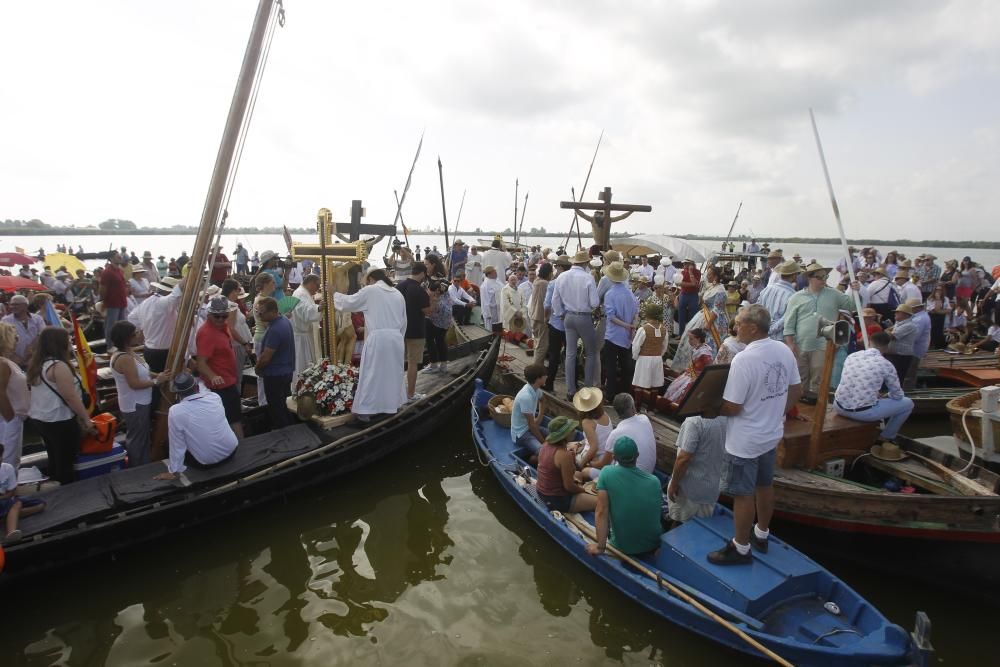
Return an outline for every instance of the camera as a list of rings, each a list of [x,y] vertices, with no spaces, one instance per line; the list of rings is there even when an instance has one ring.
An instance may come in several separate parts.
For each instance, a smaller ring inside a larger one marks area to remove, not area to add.
[[[427,289],[438,294],[442,294],[447,291],[449,286],[448,282],[438,279],[432,278],[427,281]]]

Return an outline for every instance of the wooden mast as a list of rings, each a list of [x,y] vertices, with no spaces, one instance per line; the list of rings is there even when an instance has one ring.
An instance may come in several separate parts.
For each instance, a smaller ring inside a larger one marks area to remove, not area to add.
[[[207,261],[211,243],[221,215],[222,202],[237,146],[241,128],[247,116],[250,98],[260,62],[263,47],[275,0],[259,0],[258,6],[218,151],[191,258],[191,264],[178,311],[177,323],[171,340],[166,369],[175,373],[180,371],[185,360],[192,323],[197,310],[202,282],[201,277]],[[165,413],[173,397],[168,394],[169,401],[161,402],[161,413]],[[165,418],[162,427],[156,429],[165,435]],[[162,437],[158,439],[162,456]]]

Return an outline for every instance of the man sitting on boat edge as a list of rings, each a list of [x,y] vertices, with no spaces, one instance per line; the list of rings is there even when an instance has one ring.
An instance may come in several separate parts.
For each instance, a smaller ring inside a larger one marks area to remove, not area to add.
[[[174,378],[172,388],[179,401],[170,408],[168,414],[169,457],[167,461],[168,471],[154,476],[160,480],[175,480],[189,465],[202,468],[212,467],[228,460],[235,454],[238,443],[236,435],[228,424],[222,400],[217,393],[207,390],[202,391],[200,386],[190,374],[182,373]]]
[[[849,419],[865,422],[885,421],[885,427],[880,434],[884,441],[893,441],[914,407],[913,401],[905,396],[895,367],[885,356],[888,352],[891,339],[886,332],[876,332],[870,338],[871,348],[853,353],[846,358],[840,382],[835,391],[835,408],[838,414]],[[883,384],[888,388],[888,396],[882,396],[880,392]]]
[[[661,522],[662,494],[658,477],[638,468],[639,449],[635,441],[626,435],[615,440],[613,452],[617,465],[606,466],[597,481],[597,504],[595,512],[596,542],[587,544],[586,549],[591,556],[605,552],[609,537],[612,546],[628,555],[639,555],[654,552],[659,548],[662,531]]]

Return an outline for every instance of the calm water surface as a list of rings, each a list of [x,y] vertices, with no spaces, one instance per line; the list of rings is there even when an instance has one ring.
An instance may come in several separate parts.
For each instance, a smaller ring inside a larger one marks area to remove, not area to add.
[[[0,632],[0,665],[196,665],[465,664],[520,665],[528,664],[733,665],[757,663],[655,618],[568,558],[504,494],[489,471],[479,467],[472,455],[467,417],[459,417],[442,428],[438,436],[346,479],[125,554],[116,560],[93,563],[38,581],[6,598]],[[891,619],[909,628],[916,608],[928,610],[934,623],[934,640],[944,664],[972,664],[994,651],[990,638],[997,612],[943,592],[824,559],[824,563],[875,602]]]

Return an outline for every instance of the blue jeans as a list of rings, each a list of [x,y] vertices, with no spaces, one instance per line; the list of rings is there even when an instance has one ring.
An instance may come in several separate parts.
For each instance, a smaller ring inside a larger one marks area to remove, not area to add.
[[[104,332],[108,350],[112,347],[110,340],[110,332],[115,323],[125,318],[124,317],[124,308],[116,308],[106,307],[105,312]]]
[[[515,448],[526,448],[530,450],[532,454],[537,455],[540,450],[542,445],[532,433],[529,429],[516,439],[515,444]],[[548,436],[548,429],[540,426],[539,429],[543,436]]]
[[[680,332],[683,333],[687,324],[694,316],[697,312],[699,307],[699,297],[698,293],[690,294],[681,293],[679,297],[678,308],[678,321]]]
[[[910,398],[904,397],[900,399],[880,398],[873,407],[863,411],[851,412],[843,409],[835,401],[835,406],[837,413],[849,419],[865,422],[872,422],[886,420],[886,424],[881,433],[881,437],[886,440],[893,440],[901,427],[913,410],[914,404]]]
[[[565,371],[568,396],[572,397],[577,392],[576,362],[577,352],[577,341],[582,338],[584,349],[585,359],[584,386],[591,387],[598,387],[599,342],[591,314],[582,315],[568,312],[564,317],[564,324],[566,328],[566,342]]]

